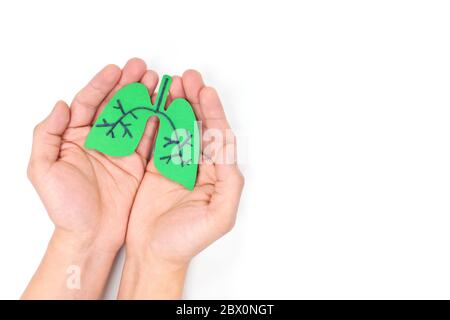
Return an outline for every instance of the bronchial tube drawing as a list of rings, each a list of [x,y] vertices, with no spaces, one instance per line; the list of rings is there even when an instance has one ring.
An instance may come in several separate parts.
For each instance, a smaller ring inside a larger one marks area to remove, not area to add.
[[[132,83],[119,90],[108,103],[93,126],[85,142],[85,148],[90,149],[95,149],[107,155],[118,157],[131,155],[136,149],[144,133],[147,122],[150,117],[155,116],[159,118],[159,125],[153,158],[155,166],[162,175],[192,190],[195,185],[198,167],[198,162],[200,146],[199,131],[192,107],[187,100],[179,98],[172,101],[166,110],[165,106],[172,79],[166,74],[162,79],[155,104],[152,104],[147,88],[142,83]]]

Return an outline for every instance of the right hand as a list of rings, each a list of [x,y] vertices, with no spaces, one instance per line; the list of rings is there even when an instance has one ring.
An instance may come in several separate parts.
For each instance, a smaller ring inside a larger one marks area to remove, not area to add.
[[[84,149],[84,142],[96,117],[115,92],[128,83],[140,81],[153,91],[159,79],[154,72],[146,70],[146,64],[141,59],[131,59],[122,70],[114,65],[108,65],[102,70],[76,95],[70,107],[63,101],[58,102],[49,116],[34,129],[33,147],[28,169],[28,175],[42,200],[55,227],[55,233],[62,235],[72,243],[85,247],[92,247],[115,254],[124,242],[128,218],[136,192],[146,168],[149,143],[148,139],[143,139],[135,153],[127,157],[110,157],[96,151]]]

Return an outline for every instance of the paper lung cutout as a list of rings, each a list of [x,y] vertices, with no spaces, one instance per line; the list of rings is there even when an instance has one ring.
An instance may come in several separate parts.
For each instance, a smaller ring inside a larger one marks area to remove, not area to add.
[[[200,141],[198,128],[192,108],[188,101],[184,99],[174,99],[166,111],[164,108],[172,78],[165,75],[162,79],[155,104],[152,104],[147,88],[142,83],[133,83],[125,86],[117,92],[104,108],[88,135],[84,145],[88,149],[94,149],[111,156],[127,156],[132,154],[137,147],[143,135],[148,119],[152,116],[157,116],[159,120],[159,127],[155,144],[154,159],[155,166],[160,173],[167,178],[179,183],[191,190],[194,188],[197,174]]]

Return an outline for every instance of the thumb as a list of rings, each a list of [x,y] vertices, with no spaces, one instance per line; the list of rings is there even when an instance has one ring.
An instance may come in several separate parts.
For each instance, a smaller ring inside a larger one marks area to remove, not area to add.
[[[53,163],[57,160],[59,153],[61,144],[62,136],[68,126],[70,119],[70,111],[67,104],[62,101],[58,101],[49,116],[35,127],[33,135],[33,142],[31,156],[28,168],[28,176],[32,181],[46,174]]]

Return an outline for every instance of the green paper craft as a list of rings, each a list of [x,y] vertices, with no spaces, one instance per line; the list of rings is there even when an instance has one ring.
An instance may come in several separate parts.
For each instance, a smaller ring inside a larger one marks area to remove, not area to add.
[[[155,105],[152,104],[147,88],[142,83],[132,83],[119,90],[107,104],[90,131],[85,142],[85,148],[94,149],[111,156],[127,156],[132,154],[137,147],[143,135],[148,119],[152,116],[157,116],[160,122],[155,145],[154,158],[155,167],[165,177],[181,184],[188,189],[194,189],[197,173],[200,141],[198,128],[192,108],[188,101],[180,98],[173,100],[166,111],[164,108],[172,78],[166,75],[162,79]]]

